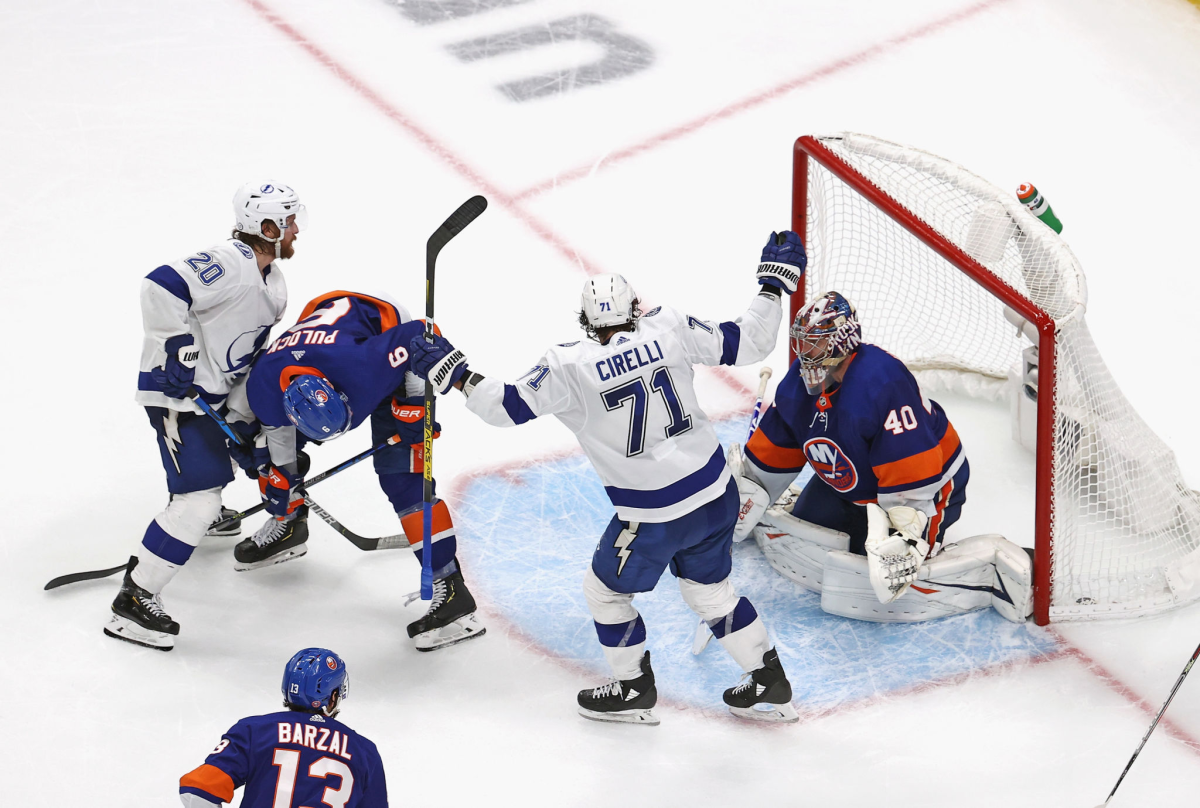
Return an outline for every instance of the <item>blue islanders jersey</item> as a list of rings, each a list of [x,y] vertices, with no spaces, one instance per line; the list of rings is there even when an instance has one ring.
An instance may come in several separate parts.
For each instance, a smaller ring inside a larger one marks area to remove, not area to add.
[[[180,778],[180,795],[190,794],[213,803],[232,802],[235,788],[245,786],[241,808],[296,808],[300,806],[338,805],[347,808],[386,808],[388,804],[384,768],[375,744],[333,718],[292,711],[243,718],[225,733],[204,764]]]
[[[830,393],[808,394],[795,361],[777,389],[775,399],[746,445],[746,459],[768,476],[791,480],[806,464],[844,499],[858,503],[876,502],[885,509],[902,504],[921,509],[931,516],[933,499],[961,467],[965,456],[957,433],[939,404],[924,397],[915,379],[902,362],[875,345],[864,344],[851,357],[841,384]],[[766,486],[773,498],[782,492],[783,486]]]
[[[377,297],[346,291],[334,291],[318,297],[306,305],[298,322],[272,342],[252,370],[247,386],[249,404],[258,420],[266,427],[291,427],[283,406],[283,391],[295,376],[311,374],[326,378],[337,390],[349,398],[352,428],[361,424],[386,397],[405,386],[409,367],[407,347],[414,336],[424,333],[424,322],[410,319],[407,312],[395,304]],[[412,375],[408,381],[415,384],[414,389],[423,391],[423,384]]]

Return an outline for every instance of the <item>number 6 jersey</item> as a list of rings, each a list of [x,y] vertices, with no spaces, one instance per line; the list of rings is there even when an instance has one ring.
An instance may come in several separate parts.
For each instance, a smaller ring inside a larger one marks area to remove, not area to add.
[[[571,342],[550,348],[535,367],[511,385],[486,377],[470,393],[466,406],[490,424],[509,427],[551,413],[573,431],[601,479],[620,519],[627,521],[663,522],[678,518],[723,494],[731,476],[712,425],[698,404],[693,387],[694,365],[743,365],[763,360],[774,347],[782,316],[779,297],[760,293],[741,317],[732,322],[704,321],[661,306],[640,317],[634,332],[617,332],[606,345],[589,342]]]

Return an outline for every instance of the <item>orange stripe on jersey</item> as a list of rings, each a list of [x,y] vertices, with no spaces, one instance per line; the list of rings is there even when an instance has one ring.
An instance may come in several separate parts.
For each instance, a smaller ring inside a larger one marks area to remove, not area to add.
[[[954,490],[954,482],[952,477],[943,487],[936,498],[935,507],[936,511],[934,516],[930,521],[927,533],[929,545],[931,550],[940,539],[940,534],[945,508]]]
[[[225,803],[231,803],[234,796],[235,786],[230,776],[222,770],[209,764],[203,764],[192,771],[182,776],[179,783],[181,788],[187,787],[197,789],[209,794]]]
[[[308,303],[303,310],[297,322],[301,321],[313,314],[319,306],[331,300],[346,297],[354,298],[374,305],[380,313],[382,330],[386,330],[394,327],[399,324],[399,313],[394,305],[386,301],[364,294],[342,290],[338,290],[318,296]]]
[[[946,460],[953,456],[961,442],[952,424],[947,422],[947,429],[938,446],[910,457],[872,467],[880,488],[896,488],[937,477],[943,472]]]
[[[324,374],[319,369],[308,366],[289,365],[282,369],[280,376],[280,386],[281,390],[285,391],[291,382],[296,376],[303,375],[314,375],[321,378],[325,378]]]
[[[423,508],[401,517],[401,522],[403,530],[411,545],[423,542]],[[432,515],[431,536],[453,528],[454,526],[447,506],[444,501],[438,501],[433,504]]]
[[[807,460],[802,448],[793,448],[781,447],[776,444],[760,429],[756,429],[745,446],[757,459],[774,468],[790,469],[803,467]]]

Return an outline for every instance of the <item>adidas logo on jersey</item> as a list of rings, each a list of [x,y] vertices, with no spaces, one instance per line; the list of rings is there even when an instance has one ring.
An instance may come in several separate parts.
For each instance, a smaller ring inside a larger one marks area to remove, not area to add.
[[[631,341],[626,337],[621,335],[617,340],[615,344],[617,345],[624,344]]]
[[[292,355],[296,361],[301,359],[306,352],[302,350],[297,351],[291,351]]]

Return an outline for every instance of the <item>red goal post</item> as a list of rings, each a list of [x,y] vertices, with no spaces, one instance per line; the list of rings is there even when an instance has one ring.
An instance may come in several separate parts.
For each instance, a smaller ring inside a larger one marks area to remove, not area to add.
[[[792,318],[810,294],[837,289],[857,304],[865,338],[903,359],[921,380],[977,377],[993,396],[1014,397],[1014,372],[1029,400],[1029,442],[1036,436],[1034,521],[1029,535],[1008,537],[1035,548],[1035,618],[1038,623],[1156,613],[1200,598],[1200,498],[1183,484],[1172,454],[1135,414],[1105,368],[1085,325],[1086,285],[1077,260],[1058,235],[1028,212],[1016,199],[955,164],[924,152],[860,134],[799,137],[794,146],[792,228],[803,236],[810,258],[805,284],[792,298]],[[1138,467],[1148,450],[1159,467]]]

